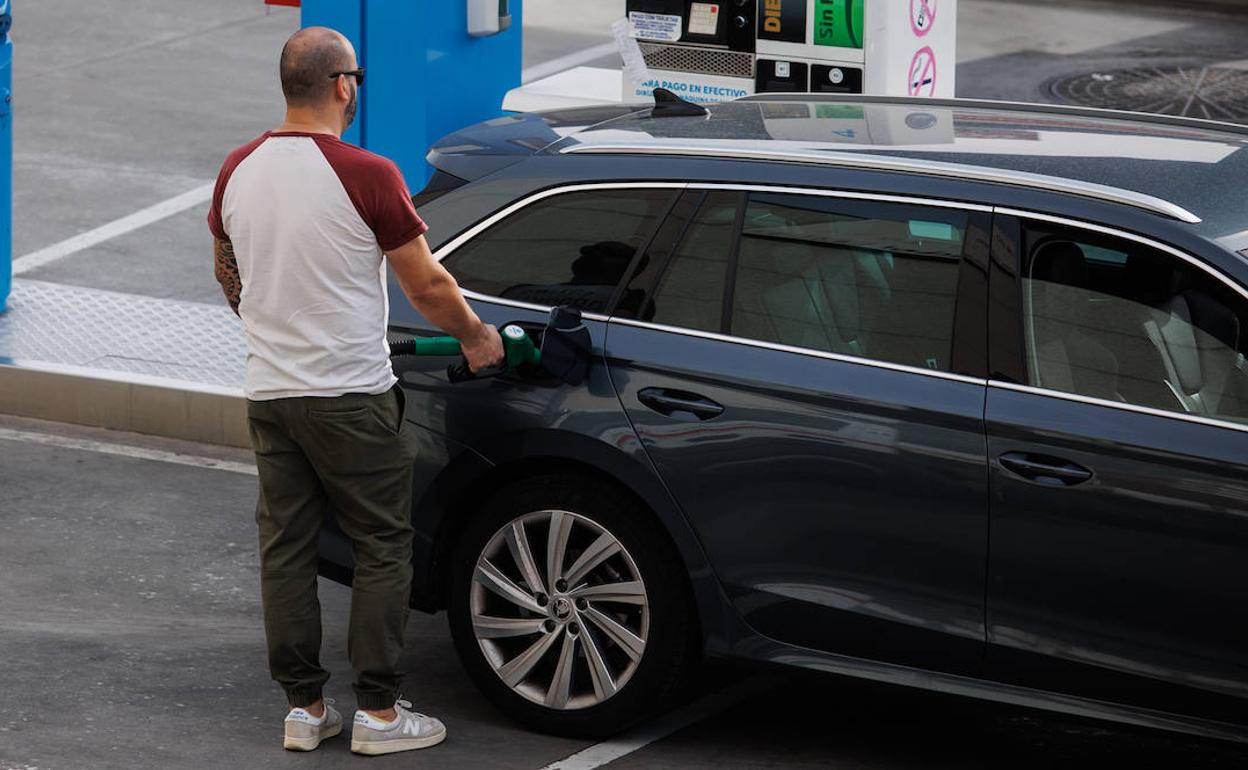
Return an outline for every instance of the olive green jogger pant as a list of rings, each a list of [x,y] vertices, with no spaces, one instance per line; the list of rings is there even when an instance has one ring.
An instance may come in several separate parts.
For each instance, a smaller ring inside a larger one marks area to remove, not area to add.
[[[403,424],[404,395],[398,386],[379,395],[349,394],[337,397],[304,397],[248,402],[249,430],[258,468],[260,492],[257,508],[263,611],[271,676],[284,688],[291,706],[307,706],[320,698],[329,674],[320,664],[321,617],[317,591],[318,537],[327,511],[332,511],[340,528],[351,540],[355,566],[349,623],[348,652],[355,675],[354,688],[359,709],[382,710],[394,705],[402,676],[400,665],[412,577],[410,508],[414,450]]]

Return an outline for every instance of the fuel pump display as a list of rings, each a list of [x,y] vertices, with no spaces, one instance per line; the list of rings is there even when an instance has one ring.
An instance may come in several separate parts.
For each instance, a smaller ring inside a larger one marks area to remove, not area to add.
[[[630,34],[637,41],[650,74],[645,82],[624,81],[624,99],[632,101],[649,98],[656,87],[666,88],[689,101],[707,103],[759,93],[782,92],[864,93],[904,96],[953,96],[956,36],[956,0],[721,0],[712,3],[695,0],[626,0]]]

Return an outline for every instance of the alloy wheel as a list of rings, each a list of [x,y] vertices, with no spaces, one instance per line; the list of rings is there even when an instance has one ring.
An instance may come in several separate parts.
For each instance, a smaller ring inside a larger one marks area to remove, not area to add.
[[[468,599],[474,635],[488,664],[509,688],[531,701],[551,709],[572,710],[592,707],[612,697],[630,680],[644,656],[649,632],[650,608],[644,581],[631,555],[614,535],[587,517],[563,510],[542,510],[519,516],[495,532],[478,557]]]

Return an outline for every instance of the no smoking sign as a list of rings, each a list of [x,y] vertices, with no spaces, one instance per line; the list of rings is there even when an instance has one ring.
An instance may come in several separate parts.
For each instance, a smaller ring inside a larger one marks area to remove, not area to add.
[[[927,46],[919,50],[914,56],[910,65],[909,71],[908,94],[913,97],[919,96],[930,97],[935,95],[937,78],[937,66],[936,55],[931,47]]]
[[[926,36],[931,30],[936,18],[938,0],[910,0],[910,17],[912,31],[916,37]]]

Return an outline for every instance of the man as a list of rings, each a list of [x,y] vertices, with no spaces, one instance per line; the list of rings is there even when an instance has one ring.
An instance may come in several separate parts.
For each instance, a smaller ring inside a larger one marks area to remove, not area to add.
[[[245,386],[250,434],[257,460],[261,495],[257,506],[263,607],[270,671],[289,699],[284,745],[287,749],[311,750],[341,730],[341,716],[322,699],[328,674],[320,665],[320,610],[316,592],[318,531],[327,506],[352,541],[355,565],[348,644],[357,702],[351,749],[360,754],[380,754],[430,746],[443,741],[447,731],[438,720],[412,712],[398,697],[401,655],[411,578],[410,491],[414,455],[403,427],[403,395],[391,368],[385,336],[388,311],[384,263],[388,261],[409,301],[429,320],[460,340],[470,368],[476,370],[502,362],[502,342],[493,326],[484,325],[465,302],[454,280],[432,257],[401,174],[393,163],[338,139],[352,121],[364,76],[350,42],[333,30],[315,26],[295,33],[282,49],[279,74],[288,109],[283,125],[231,153],[220,171],[208,219],[215,241],[215,274],[231,307],[243,320],[248,342]]]

